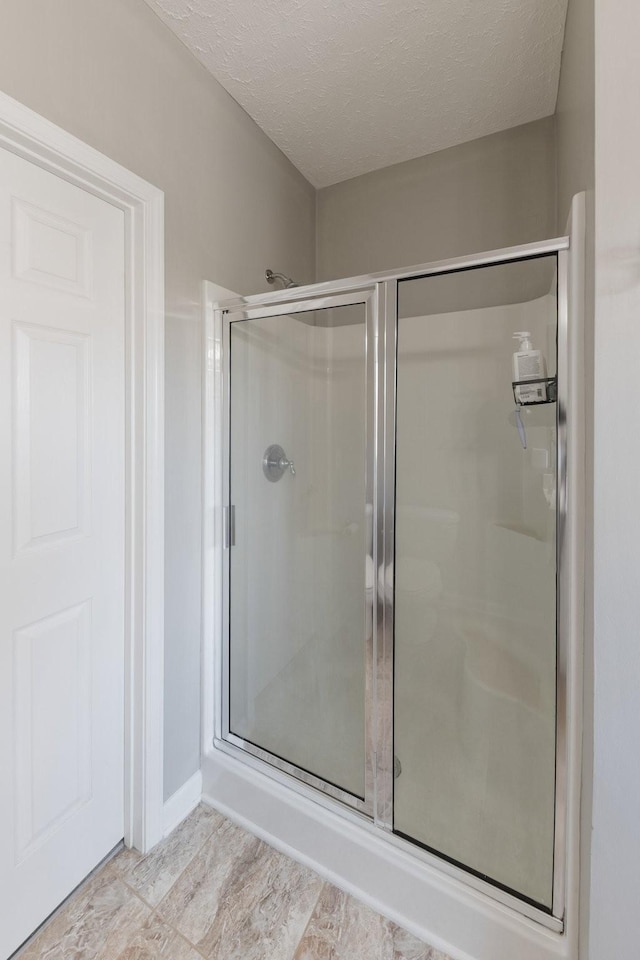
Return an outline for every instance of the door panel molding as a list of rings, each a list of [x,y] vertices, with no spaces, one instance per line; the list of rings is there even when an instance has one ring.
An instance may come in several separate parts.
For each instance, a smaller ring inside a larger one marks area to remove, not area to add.
[[[19,865],[49,838],[63,822],[90,800],[92,795],[91,742],[91,599],[54,613],[14,632],[15,741],[16,777],[14,788],[15,821],[17,828],[15,839],[15,864]],[[43,755],[52,752],[54,744],[66,746],[59,796],[50,796],[38,782],[38,772]],[[57,687],[63,678],[75,693],[66,697],[62,716],[56,714]],[[39,721],[37,707],[41,710],[44,702],[45,724]]]
[[[126,314],[126,588],[125,629],[126,655],[125,698],[125,843],[145,853],[163,836],[164,484],[164,196],[163,192],[7,95],[0,93],[0,146],[123,210],[125,216],[126,246],[125,308]],[[70,230],[69,224],[51,224],[42,214],[38,220],[44,227]],[[90,296],[90,278],[82,277],[78,294]],[[81,253],[87,241],[82,237],[74,237]]]

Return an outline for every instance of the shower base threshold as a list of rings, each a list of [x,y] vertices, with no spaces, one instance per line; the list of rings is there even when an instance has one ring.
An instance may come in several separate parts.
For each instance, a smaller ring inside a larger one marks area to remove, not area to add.
[[[557,958],[575,959],[577,947],[559,920],[471,876],[394,835],[383,832],[362,815],[348,809],[224,742],[218,742],[203,760],[203,801],[288,855],[318,872],[321,876],[457,960],[550,960]]]

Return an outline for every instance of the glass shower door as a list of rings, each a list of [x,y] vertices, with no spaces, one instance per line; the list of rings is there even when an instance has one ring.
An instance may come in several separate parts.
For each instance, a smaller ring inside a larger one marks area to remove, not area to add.
[[[553,891],[556,748],[556,506],[557,416],[555,393],[557,326],[556,255],[398,282],[395,564],[379,574],[395,594],[394,748],[399,772],[394,789],[394,831],[406,838],[546,910],[551,910]],[[526,330],[546,357],[548,381],[537,384],[539,402],[517,406],[512,387],[512,354],[519,348],[512,334]]]
[[[373,584],[370,443],[374,417],[374,387],[372,373],[373,314],[371,300],[363,294],[346,297],[245,311],[227,316],[229,470],[227,500],[231,508],[227,594],[229,630],[226,674],[228,705],[226,738],[253,754],[365,812],[371,807],[367,789],[368,723],[367,690],[371,666]]]

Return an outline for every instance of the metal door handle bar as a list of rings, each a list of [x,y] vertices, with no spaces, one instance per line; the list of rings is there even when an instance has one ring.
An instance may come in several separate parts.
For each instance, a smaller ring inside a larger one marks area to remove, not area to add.
[[[235,546],[235,505],[231,505],[223,507],[223,549],[230,549],[230,547]]]

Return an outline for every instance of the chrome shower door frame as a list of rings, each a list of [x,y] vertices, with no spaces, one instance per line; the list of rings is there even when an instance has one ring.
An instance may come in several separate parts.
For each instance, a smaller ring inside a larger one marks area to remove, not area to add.
[[[223,641],[219,664],[222,681],[221,709],[216,719],[216,738],[358,812],[368,818],[373,817],[375,772],[374,731],[374,684],[373,667],[375,659],[376,613],[375,595],[377,588],[374,577],[374,597],[371,635],[367,637],[363,621],[363,632],[365,663],[365,716],[364,797],[357,796],[233,733],[230,728],[230,652],[231,634],[230,601],[230,565],[234,508],[230,477],[231,449],[231,328],[233,324],[251,320],[323,310],[339,307],[363,305],[365,310],[365,420],[366,424],[364,501],[374,505],[373,525],[376,530],[376,477],[379,407],[378,373],[379,369],[379,312],[376,285],[370,284],[358,290],[340,291],[322,296],[304,297],[304,290],[296,289],[297,296],[294,302],[274,303],[274,295],[266,296],[264,304],[218,311],[218,321],[221,325],[223,364],[223,432],[224,436],[222,490],[224,516],[222,580],[223,585],[222,624]],[[376,537],[374,532],[371,562],[376,571]]]
[[[575,431],[577,411],[570,408],[570,367],[579,332],[569,330],[568,286],[569,238],[561,238],[411,267],[231,300],[216,305],[215,315],[222,342],[222,506],[231,507],[229,476],[230,438],[230,331],[232,322],[361,303],[366,304],[367,459],[366,500],[373,504],[373,557],[374,583],[373,636],[367,639],[366,765],[364,801],[232,734],[229,729],[229,549],[225,550],[222,566],[223,596],[219,615],[221,640],[216,647],[216,676],[215,747],[334,810],[341,810],[345,817],[368,822],[377,834],[384,833],[387,841],[427,865],[559,934],[563,931],[567,880],[567,817],[577,817],[575,805],[568,811],[566,782],[579,776],[580,758],[572,744],[580,718],[573,717],[569,731],[568,688],[579,688],[575,664],[568,654],[581,644],[575,636],[569,599],[573,575],[569,561],[573,539],[581,537],[574,529],[569,544],[567,513],[578,514],[578,506],[568,500],[567,471],[577,471],[577,464],[567,464],[567,427]],[[395,473],[398,282],[543,257],[556,255],[558,267],[557,360],[557,608],[555,833],[552,911],[548,912],[393,833],[394,752],[393,746],[394,694],[394,598],[378,588],[378,570],[395,562]]]

